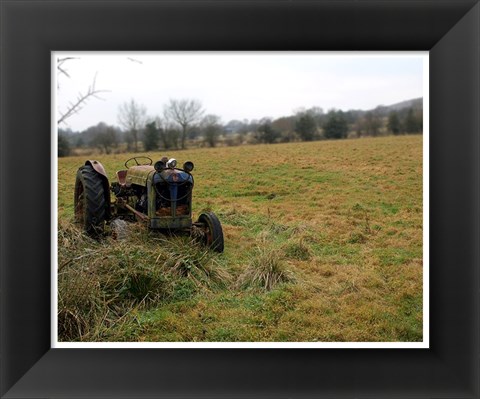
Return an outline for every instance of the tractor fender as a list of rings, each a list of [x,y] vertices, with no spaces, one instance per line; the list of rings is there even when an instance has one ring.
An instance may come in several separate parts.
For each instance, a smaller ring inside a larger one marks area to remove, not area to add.
[[[104,176],[107,180],[108,182],[108,177],[105,170],[104,166],[99,162],[95,160],[87,160],[84,165],[88,165],[92,166],[95,171],[100,174]]]
[[[93,160],[87,160],[84,165],[89,165],[102,177],[104,189],[105,196],[105,200],[108,205],[106,210],[107,214],[107,219],[111,218],[111,214],[110,203],[111,203],[110,188],[108,177],[104,167],[99,161]]]

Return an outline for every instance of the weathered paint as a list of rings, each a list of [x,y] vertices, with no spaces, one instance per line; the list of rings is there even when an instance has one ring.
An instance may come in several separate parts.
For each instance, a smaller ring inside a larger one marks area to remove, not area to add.
[[[155,173],[154,167],[150,165],[140,165],[131,167],[127,171],[126,179],[127,185],[131,184],[135,184],[143,186],[146,186],[148,180],[154,179],[154,183],[159,183],[166,182],[172,184],[181,184],[187,181],[193,183],[192,175],[180,169],[166,169],[159,173]]]
[[[181,184],[188,181],[193,184],[193,179],[192,175],[182,170],[178,169],[166,169],[161,172],[156,174],[153,179],[155,183],[160,183],[164,182],[172,184]]]
[[[169,229],[190,228],[192,223],[191,218],[191,207],[189,207],[187,215],[176,215],[176,201],[171,201],[171,207],[165,209],[170,209],[170,215],[157,216],[156,201],[157,194],[151,182],[149,181],[147,186],[149,203],[148,204],[148,213],[150,217],[150,228],[155,229]]]
[[[137,166],[130,167],[127,171],[126,180],[126,184],[129,185],[134,184],[142,186],[146,186],[148,180],[150,180],[155,172],[154,166],[149,165],[141,165]]]
[[[169,229],[190,228],[192,224],[191,215],[191,206],[188,207],[188,214],[177,215],[176,209],[176,200],[172,199],[170,208],[165,208],[170,210],[170,216],[164,215],[158,217],[156,206],[157,193],[153,185],[152,181],[159,182],[157,178],[161,180],[157,173],[153,179],[148,179],[147,184],[148,212],[150,219],[150,228],[155,229]],[[186,176],[183,176],[193,182],[191,175],[182,171],[175,170]],[[168,173],[162,176],[165,180],[171,178],[173,179],[173,173]],[[189,205],[191,202],[191,198],[189,198]],[[176,189],[176,186],[170,186],[170,188],[175,187]]]
[[[157,217],[159,216],[151,218],[149,219],[150,228],[155,229],[174,229],[187,228],[191,228],[192,224],[191,216],[174,217],[168,216]]]
[[[187,199],[188,206],[187,210],[182,209],[181,214],[177,214],[177,200],[178,187],[189,182],[193,185],[193,176],[190,174],[180,169],[166,169],[157,173],[152,165],[140,165],[130,167],[127,172],[125,181],[128,187],[132,184],[142,186],[147,188],[147,196],[148,200],[147,209],[147,215],[144,216],[136,215],[148,221],[149,227],[153,229],[174,229],[191,228],[192,224],[191,213],[191,190]],[[160,208],[168,213],[167,214],[158,215],[156,207],[157,203],[157,192],[154,185],[158,183],[168,184],[170,193],[170,206],[166,208]],[[133,212],[134,207],[119,203],[120,207],[124,207],[136,214],[138,211]]]
[[[104,167],[99,161],[93,160],[87,160],[85,163],[85,165],[89,165],[93,167],[96,172],[102,175],[108,180],[108,176],[107,175]]]

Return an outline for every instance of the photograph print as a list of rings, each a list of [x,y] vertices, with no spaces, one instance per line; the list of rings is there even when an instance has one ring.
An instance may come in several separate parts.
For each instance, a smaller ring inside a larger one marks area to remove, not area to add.
[[[428,52],[52,52],[54,126],[51,143],[57,153],[54,190],[57,240],[53,274],[57,293],[53,311],[56,347],[303,347],[428,347],[428,138]]]

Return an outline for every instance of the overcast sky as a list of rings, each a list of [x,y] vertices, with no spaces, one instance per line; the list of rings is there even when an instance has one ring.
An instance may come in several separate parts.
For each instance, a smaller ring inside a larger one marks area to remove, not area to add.
[[[102,121],[112,125],[118,125],[118,109],[121,104],[133,98],[147,108],[147,116],[162,116],[164,104],[170,99],[192,98],[201,101],[207,113],[219,115],[224,123],[234,119],[256,119],[291,115],[299,108],[321,107],[326,111],[332,108],[345,110],[352,109],[370,109],[380,105],[388,105],[405,100],[423,96],[424,63],[427,53],[293,53],[237,53],[182,52],[144,53],[56,53],[53,58],[75,57],[62,65],[70,77],[58,73],[55,87],[57,111],[64,112],[70,102],[74,102],[79,93],[85,93],[96,75],[96,90],[107,90],[98,96],[102,99],[91,98],[79,114],[72,116],[61,127],[81,131]]]

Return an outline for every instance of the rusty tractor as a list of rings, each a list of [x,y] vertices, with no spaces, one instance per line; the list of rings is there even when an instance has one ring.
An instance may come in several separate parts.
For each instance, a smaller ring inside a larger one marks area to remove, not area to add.
[[[217,252],[223,252],[224,248],[223,232],[220,221],[213,212],[202,212],[195,223],[192,219],[192,194],[194,183],[192,172],[194,165],[191,161],[185,162],[182,168],[177,168],[177,160],[164,157],[154,164],[151,158],[142,156],[128,159],[125,163],[125,168],[116,172],[117,181],[110,184],[105,169],[101,163],[95,160],[88,160],[77,171],[74,195],[75,220],[87,234],[97,237],[103,235],[109,226],[111,231],[117,234],[128,221],[143,221],[152,229],[168,232],[177,231],[184,231],[199,239],[204,245]]]

